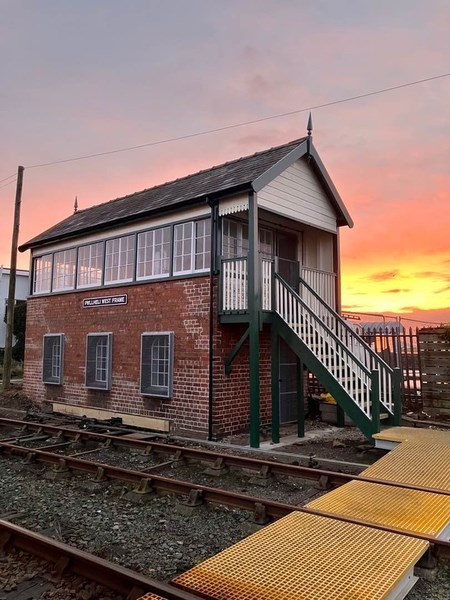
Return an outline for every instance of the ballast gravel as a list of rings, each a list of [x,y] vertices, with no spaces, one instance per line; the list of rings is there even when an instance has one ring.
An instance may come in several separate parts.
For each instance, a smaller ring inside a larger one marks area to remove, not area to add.
[[[147,576],[167,581],[243,538],[253,531],[252,516],[242,511],[221,507],[200,507],[188,514],[180,509],[180,497],[149,495],[137,504],[128,500],[127,490],[122,484],[110,483],[93,488],[86,485],[86,478],[76,475],[66,479],[47,480],[48,471],[39,466],[27,466],[20,460],[0,456],[0,518],[6,517],[11,521],[142,573]],[[435,581],[420,580],[406,598],[410,600],[450,600],[450,569],[445,565],[440,568]],[[217,480],[210,485],[221,485]]]

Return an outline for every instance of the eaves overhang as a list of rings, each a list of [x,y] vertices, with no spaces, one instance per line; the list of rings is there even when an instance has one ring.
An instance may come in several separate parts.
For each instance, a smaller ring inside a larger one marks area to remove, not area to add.
[[[79,228],[74,231],[52,235],[44,238],[40,236],[34,243],[33,239],[17,247],[19,251],[23,252],[44,246],[69,240],[98,231],[102,231],[123,225],[162,215],[169,215],[181,209],[203,204],[209,202],[211,203],[238,193],[246,192],[251,190],[251,182],[243,184],[207,195],[205,194],[169,206],[146,211],[142,211],[136,214],[132,214],[108,221]]]

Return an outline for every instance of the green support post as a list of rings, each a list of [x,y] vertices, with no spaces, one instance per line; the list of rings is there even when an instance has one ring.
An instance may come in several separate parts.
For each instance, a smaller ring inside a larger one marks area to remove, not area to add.
[[[380,430],[380,393],[379,370],[373,370],[371,374],[371,391],[370,393],[371,407],[372,425],[373,433],[378,433]]]
[[[397,367],[393,369],[392,386],[393,384],[393,405],[394,413],[393,422],[394,426],[401,426],[402,414],[401,389],[401,369]]]
[[[302,361],[297,357],[297,433],[298,437],[305,437],[305,396],[304,373],[304,365]]]
[[[260,283],[260,272],[258,238],[258,211],[256,194],[249,192],[249,246],[247,262],[248,268],[248,300],[249,322],[249,357],[250,379],[250,446],[253,448],[259,448],[260,442],[260,398],[259,375],[259,333],[261,304]]]
[[[279,338],[274,326],[272,324],[271,331],[271,377],[272,411],[272,443],[279,443],[280,439],[280,372],[279,349]]]

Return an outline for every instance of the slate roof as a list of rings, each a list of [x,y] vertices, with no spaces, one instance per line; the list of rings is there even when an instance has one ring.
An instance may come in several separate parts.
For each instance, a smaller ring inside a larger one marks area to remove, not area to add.
[[[223,194],[251,188],[252,182],[265,173],[302,144],[307,139],[306,137],[241,158],[159,185],[79,211],[40,234],[19,247],[20,251],[79,235],[95,230],[110,227],[127,222],[144,218],[148,216],[180,208],[184,205],[204,202],[207,196],[213,198]]]

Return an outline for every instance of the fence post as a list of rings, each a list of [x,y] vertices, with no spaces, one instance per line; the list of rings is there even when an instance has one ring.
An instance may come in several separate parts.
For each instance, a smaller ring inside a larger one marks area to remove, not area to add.
[[[401,391],[401,368],[397,367],[393,369],[392,383],[393,389],[393,402],[394,414],[393,423],[396,427],[401,425],[402,412]]]
[[[372,425],[373,433],[378,433],[380,430],[380,392],[379,371],[375,369],[371,373],[371,389],[370,393],[371,407],[371,411]]]

